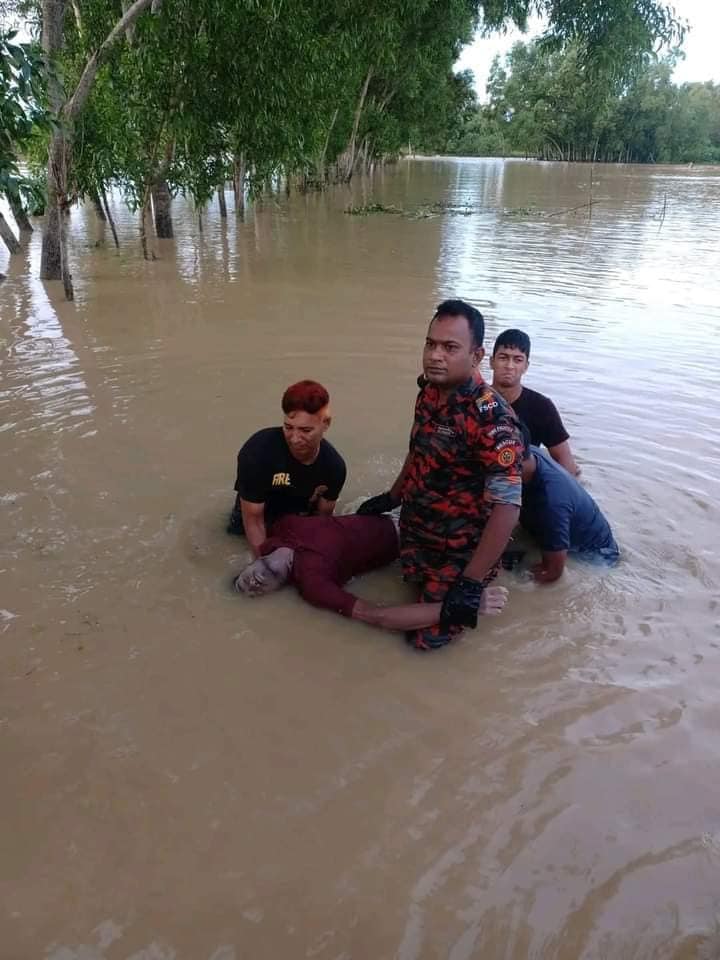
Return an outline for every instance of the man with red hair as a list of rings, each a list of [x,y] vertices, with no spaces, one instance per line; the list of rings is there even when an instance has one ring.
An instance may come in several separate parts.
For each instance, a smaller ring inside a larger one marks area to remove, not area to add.
[[[324,436],[331,422],[328,391],[316,381],[303,380],[287,388],[282,398],[283,426],[262,429],[249,438],[238,453],[235,489],[238,495],[229,520],[228,533],[245,534],[253,553],[257,556],[273,522],[281,517],[289,515],[331,515],[346,478],[345,461]]]

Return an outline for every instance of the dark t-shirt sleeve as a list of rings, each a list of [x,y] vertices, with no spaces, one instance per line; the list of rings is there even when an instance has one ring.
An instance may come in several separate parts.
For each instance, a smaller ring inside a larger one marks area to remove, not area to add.
[[[339,613],[344,616],[350,617],[357,598],[343,588],[336,582],[334,570],[317,554],[296,551],[293,568],[293,580],[304,600],[312,605]]]
[[[569,439],[569,434],[565,428],[559,413],[554,403],[545,396],[541,416],[541,436],[538,443],[544,444],[546,448],[554,447]]]
[[[570,529],[573,510],[570,503],[562,501],[553,503],[552,506],[542,518],[538,526],[538,545],[543,552],[556,552],[570,549]]]
[[[337,500],[345,483],[347,472],[346,464],[343,458],[333,449],[328,471],[327,491],[323,494],[323,498],[328,501],[333,502]]]
[[[253,503],[264,503],[268,496],[267,481],[269,470],[267,461],[268,455],[268,445],[265,437],[254,435],[243,446],[238,453],[235,489],[244,500]]]

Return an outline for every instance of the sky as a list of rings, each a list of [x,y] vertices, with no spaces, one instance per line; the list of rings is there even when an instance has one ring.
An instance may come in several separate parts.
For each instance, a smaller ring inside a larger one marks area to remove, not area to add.
[[[683,48],[685,59],[680,61],[674,73],[674,80],[678,83],[712,80],[720,83],[720,53],[717,48],[720,35],[720,0],[670,0],[678,16],[688,21],[690,29],[686,36]],[[457,70],[470,69],[474,72],[476,89],[480,100],[485,100],[485,87],[490,66],[495,54],[506,54],[515,41],[528,38],[542,31],[540,21],[535,20],[531,23],[528,33],[524,35],[515,29],[502,36],[496,35],[486,38],[478,38],[464,49],[456,65]]]

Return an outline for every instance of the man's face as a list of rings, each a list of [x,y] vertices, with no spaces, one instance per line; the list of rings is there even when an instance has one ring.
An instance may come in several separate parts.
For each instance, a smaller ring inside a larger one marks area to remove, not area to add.
[[[324,434],[330,424],[330,417],[326,408],[314,414],[303,411],[295,411],[284,415],[283,428],[285,439],[292,454],[296,459],[302,462],[315,457]]]
[[[505,389],[512,388],[518,386],[529,365],[528,357],[519,348],[510,346],[500,346],[490,360],[490,366],[493,371],[493,384]]]
[[[257,559],[247,566],[235,580],[235,590],[253,596],[260,596],[277,590],[285,584],[289,577],[294,552],[289,548],[281,547],[266,556]]]
[[[423,372],[428,381],[438,387],[448,389],[458,386],[470,377],[484,355],[484,349],[474,346],[468,320],[462,316],[442,316],[433,320],[428,331],[423,354]]]

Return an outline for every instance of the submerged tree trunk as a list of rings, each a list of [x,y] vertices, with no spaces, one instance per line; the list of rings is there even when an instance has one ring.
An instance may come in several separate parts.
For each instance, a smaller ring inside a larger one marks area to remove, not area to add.
[[[100,191],[105,213],[108,221],[110,225],[113,238],[116,249],[119,249],[119,242],[115,224],[109,205],[104,183],[101,183],[100,187]]]
[[[9,251],[11,255],[19,253],[21,250],[21,246],[13,231],[4,216],[0,212],[0,239],[2,239]]]
[[[62,210],[65,204],[67,159],[68,148],[65,131],[59,117],[63,104],[63,94],[59,78],[55,71],[51,71],[48,81],[48,91],[51,110],[59,120],[54,126],[48,153],[47,182],[48,200],[42,246],[40,275],[41,279],[50,280],[62,279],[63,274],[63,243]],[[66,8],[65,0],[43,0],[42,17],[43,21],[42,44],[44,52],[49,60],[54,60],[61,51],[63,42],[63,25]]]
[[[139,228],[141,245],[143,256],[145,260],[156,260],[157,258],[153,248],[148,243],[148,218],[150,213],[152,185],[149,179],[144,184],[143,199],[139,214]]]
[[[97,233],[96,246],[100,246],[104,244],[105,238],[105,229],[107,221],[106,213],[104,209],[97,189],[93,188],[90,192],[90,197],[97,219]]]
[[[174,234],[171,210],[171,196],[167,182],[164,178],[160,178],[153,183],[152,190],[152,199],[154,210],[154,219],[156,234],[158,238],[167,239],[173,238]]]
[[[105,39],[87,61],[72,95],[67,100],[62,88],[59,71],[51,69],[48,74],[48,89],[50,108],[56,118],[48,154],[47,184],[48,200],[42,246],[40,277],[47,280],[62,279],[67,299],[73,299],[72,279],[69,272],[66,250],[68,191],[72,159],[71,139],[73,123],[84,107],[99,69],[108,57],[111,49],[150,4],[152,0],[134,0],[109,32]],[[67,7],[66,0],[42,0],[42,48],[51,66],[62,50],[64,20]]]
[[[245,214],[245,193],[246,165],[244,152],[241,152],[234,157],[233,164],[233,187],[235,199],[235,207],[236,215],[239,219],[243,219]]]
[[[107,220],[106,214],[102,204],[101,199],[97,190],[93,190],[91,194],[91,198],[96,215],[101,222],[105,223]]]
[[[221,219],[227,219],[227,207],[225,193],[225,181],[223,177],[217,188],[218,201]]]
[[[28,234],[33,232],[33,228],[26,211],[19,196],[15,195],[8,195],[7,199],[14,218],[21,234]]]
[[[54,130],[49,152],[47,186],[48,201],[42,247],[40,275],[43,280],[62,280],[67,299],[72,300],[74,295],[67,257],[67,174],[70,152],[70,146],[63,128],[59,127]]]

